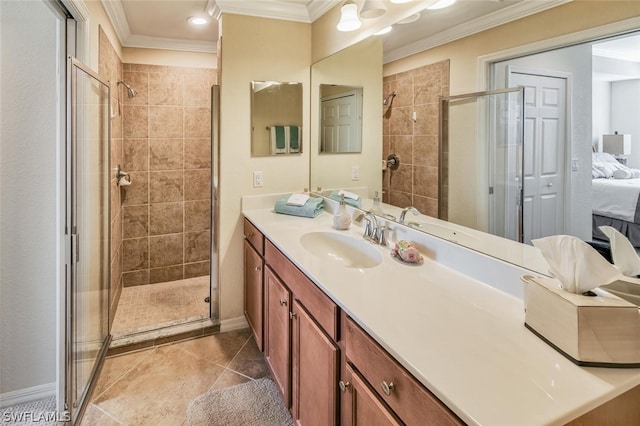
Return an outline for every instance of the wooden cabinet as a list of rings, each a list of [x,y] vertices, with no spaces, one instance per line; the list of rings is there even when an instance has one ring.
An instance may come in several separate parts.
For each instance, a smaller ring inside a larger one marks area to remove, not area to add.
[[[348,318],[345,325],[346,357],[347,363],[351,364],[375,392],[375,393],[394,413],[404,424],[412,425],[416,424],[433,425],[460,425],[464,423],[396,361],[352,320]]]
[[[298,424],[308,426],[322,426],[336,424],[337,414],[337,382],[339,366],[339,350],[335,343],[329,338],[317,324],[309,313],[298,300],[294,300],[292,313],[293,319],[292,348],[293,360],[292,413]]]
[[[263,279],[264,261],[262,257],[249,242],[245,240],[244,245],[244,292],[245,296],[244,301],[244,313],[252,332],[259,350],[263,352],[263,318],[264,290]]]
[[[342,410],[343,411],[342,422],[342,426],[400,426],[402,424],[393,413],[370,388],[366,382],[357,371],[354,371],[351,365],[347,364],[344,370],[344,380],[339,384],[345,394]]]
[[[291,295],[289,291],[271,269],[267,266],[265,273],[265,357],[274,378],[280,389],[287,407],[290,407],[291,397],[290,387],[291,379],[291,338],[290,317]]]

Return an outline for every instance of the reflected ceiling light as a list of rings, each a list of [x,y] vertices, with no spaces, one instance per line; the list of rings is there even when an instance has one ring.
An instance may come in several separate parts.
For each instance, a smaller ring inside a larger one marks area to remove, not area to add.
[[[351,0],[347,0],[341,8],[341,15],[339,23],[337,25],[337,30],[346,32],[355,30],[361,27],[361,23],[358,17],[357,9],[357,5]]]
[[[456,0],[438,0],[437,2],[432,5],[427,7],[427,9],[431,10],[442,9],[450,6],[456,2]]]
[[[384,4],[383,0],[365,0],[363,4],[362,8],[360,12],[360,16],[364,18],[374,18],[382,16],[386,13],[386,7]]]
[[[187,19],[187,20],[190,24],[195,25],[204,25],[208,23],[209,22],[207,18],[194,16],[192,16]]]
[[[388,33],[392,31],[392,26],[388,26],[384,28],[375,33],[374,35],[383,35]]]

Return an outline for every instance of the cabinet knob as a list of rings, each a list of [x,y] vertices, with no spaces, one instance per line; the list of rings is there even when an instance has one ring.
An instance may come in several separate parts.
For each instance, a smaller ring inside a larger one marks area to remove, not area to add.
[[[344,381],[340,380],[339,382],[339,386],[341,390],[341,391],[345,392],[350,388],[351,384],[349,381]]]
[[[287,304],[287,300],[285,299],[280,299],[279,303],[281,307],[282,306],[286,306]]]
[[[250,233],[245,234],[245,238],[252,238],[254,234],[253,232],[248,232]]]
[[[296,318],[297,318],[297,313],[293,312],[289,312],[290,318],[292,320]]]
[[[395,387],[394,383],[392,382],[387,383],[386,381],[382,381],[381,386],[383,392],[388,396],[390,396]]]
[[[259,265],[255,267],[255,271],[261,271],[262,269],[263,268]]]

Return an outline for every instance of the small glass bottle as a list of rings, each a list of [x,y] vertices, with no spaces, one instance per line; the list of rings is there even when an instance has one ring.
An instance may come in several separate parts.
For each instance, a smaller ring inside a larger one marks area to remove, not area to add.
[[[382,210],[381,203],[379,196],[379,192],[375,190],[375,193],[372,206],[370,210],[370,213],[380,216],[384,216],[384,211]]]
[[[344,199],[344,195],[341,195],[341,199],[340,204],[333,218],[333,225],[335,229],[340,230],[345,230],[349,229],[351,222],[351,218],[346,208]]]

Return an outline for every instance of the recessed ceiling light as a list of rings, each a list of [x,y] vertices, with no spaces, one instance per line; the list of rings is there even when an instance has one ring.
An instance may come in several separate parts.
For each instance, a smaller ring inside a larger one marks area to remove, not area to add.
[[[190,24],[195,25],[204,25],[208,23],[209,22],[208,19],[207,19],[203,17],[192,16],[187,19],[187,20]]]

